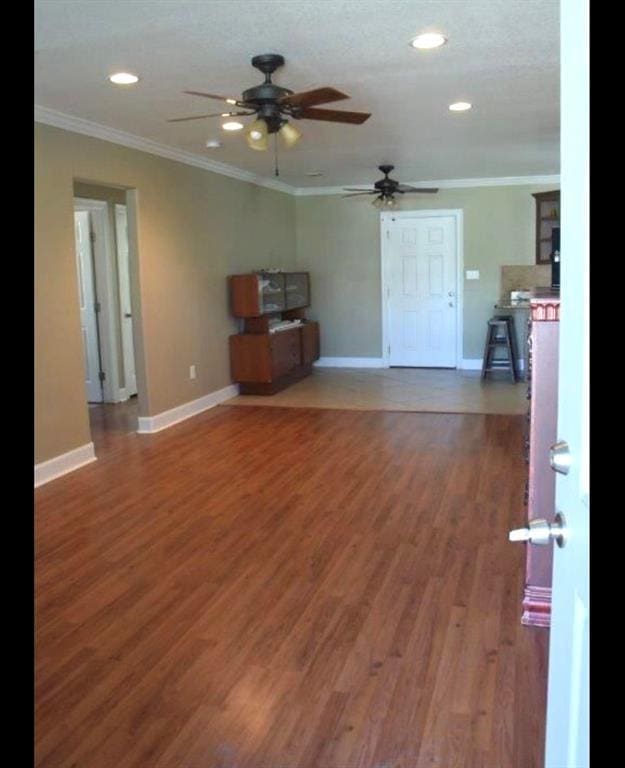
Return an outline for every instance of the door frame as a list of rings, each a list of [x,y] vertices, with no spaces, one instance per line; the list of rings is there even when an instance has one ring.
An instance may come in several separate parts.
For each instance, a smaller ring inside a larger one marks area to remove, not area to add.
[[[100,310],[98,320],[101,362],[105,376],[103,383],[103,402],[113,403],[122,401],[125,397],[119,386],[119,368],[117,356],[117,335],[119,328],[117,317],[116,267],[107,201],[73,197],[73,211],[84,210],[90,212],[95,239],[93,244],[94,266],[97,299],[100,303]]]
[[[463,279],[464,269],[463,238],[463,209],[421,209],[387,212],[381,212],[380,217],[381,285],[382,334],[382,353],[383,367],[390,368],[389,342],[390,312],[389,294],[390,290],[389,261],[390,254],[388,234],[388,222],[398,218],[421,218],[452,217],[455,221],[456,249],[456,369],[461,369],[463,365],[463,299],[464,283]]]

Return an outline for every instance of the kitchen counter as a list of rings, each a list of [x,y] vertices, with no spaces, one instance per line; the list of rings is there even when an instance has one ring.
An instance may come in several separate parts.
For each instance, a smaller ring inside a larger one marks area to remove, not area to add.
[[[507,309],[505,310],[514,309],[530,309],[530,301],[522,301],[524,302],[507,303],[501,302],[494,305],[494,309]]]

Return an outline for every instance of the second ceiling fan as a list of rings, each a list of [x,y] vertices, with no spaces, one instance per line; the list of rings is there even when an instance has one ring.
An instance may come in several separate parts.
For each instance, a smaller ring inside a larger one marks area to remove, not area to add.
[[[279,134],[288,148],[292,146],[302,137],[300,132],[289,120],[308,119],[339,123],[360,124],[364,122],[370,117],[369,113],[315,108],[319,105],[350,98],[349,96],[331,87],[324,87],[297,93],[272,83],[271,76],[276,69],[284,65],[284,57],[278,54],[263,54],[252,57],[251,64],[265,74],[265,81],[244,91],[239,99],[209,93],[194,91],[184,91],[188,94],[219,100],[240,108],[241,110],[171,119],[167,122],[176,122],[215,117],[231,117],[256,115],[256,119],[249,124],[245,132],[248,145],[253,149],[263,151],[268,148],[268,135]]]
[[[376,195],[372,203],[375,207],[392,209],[397,207],[397,201],[394,194],[419,193],[433,194],[438,192],[439,188],[420,188],[400,183],[389,177],[390,172],[394,169],[394,165],[381,165],[377,167],[385,176],[374,184],[373,190],[366,190],[354,188],[344,188],[349,194],[343,195],[343,197],[352,197],[362,195]]]

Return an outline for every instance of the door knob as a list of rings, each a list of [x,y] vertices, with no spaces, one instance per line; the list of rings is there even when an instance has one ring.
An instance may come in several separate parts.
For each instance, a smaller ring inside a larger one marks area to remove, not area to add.
[[[569,472],[572,460],[568,443],[565,441],[561,440],[552,445],[549,452],[550,465],[553,470],[561,474],[565,475]]]
[[[124,316],[126,318],[131,318],[132,316],[132,314],[130,313],[125,313]]]
[[[528,527],[509,531],[509,541],[526,541],[533,545],[546,546],[553,539],[559,547],[564,547],[566,534],[566,522],[564,517],[559,511],[556,515],[553,523],[549,523],[543,519],[534,519],[529,521]]]

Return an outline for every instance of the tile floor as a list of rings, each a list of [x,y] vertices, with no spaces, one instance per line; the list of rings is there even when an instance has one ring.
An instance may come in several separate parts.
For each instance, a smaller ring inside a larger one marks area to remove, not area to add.
[[[290,407],[310,407],[344,409],[457,413],[510,414],[525,414],[527,410],[526,382],[513,384],[505,374],[497,372],[496,377],[482,382],[479,371],[403,368],[379,369],[315,368],[311,376],[271,396],[240,395],[223,403],[229,405],[256,405]]]

